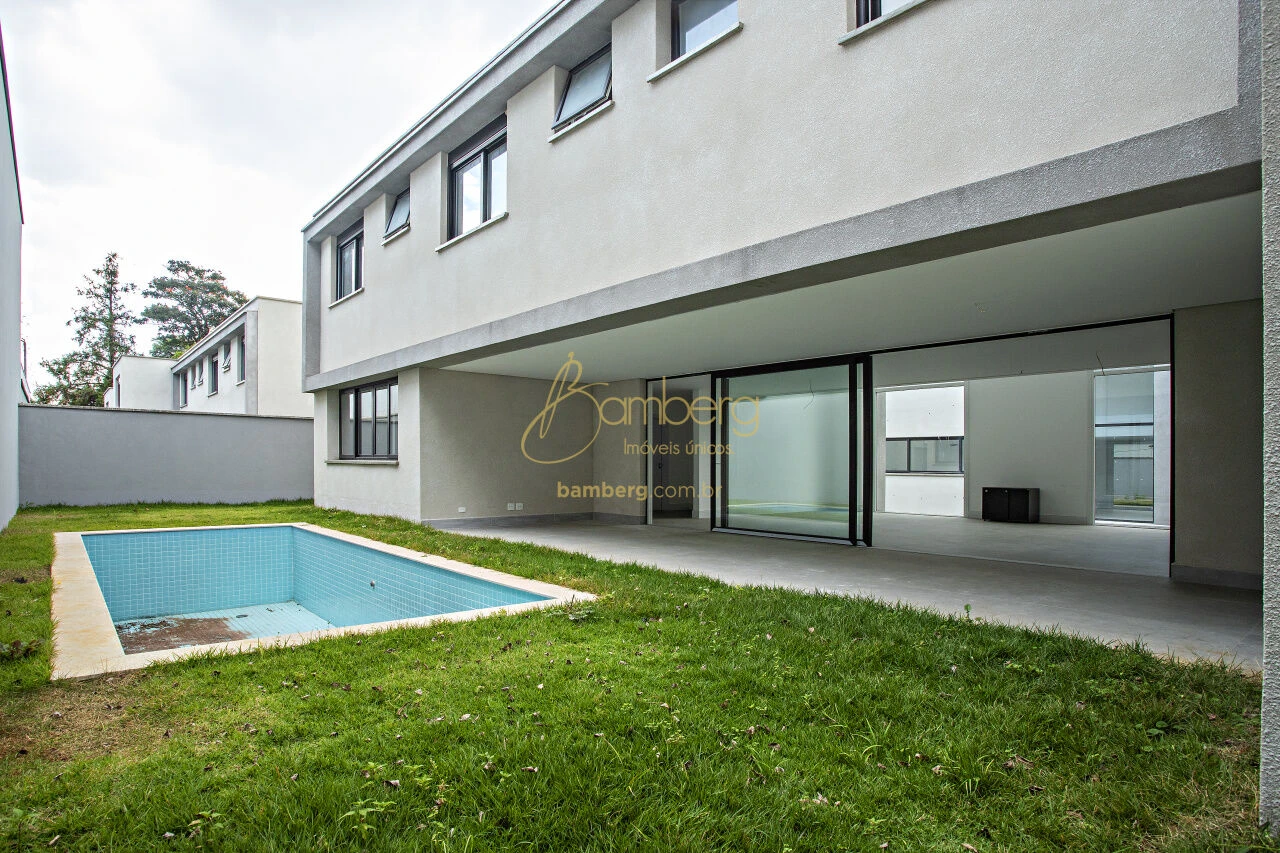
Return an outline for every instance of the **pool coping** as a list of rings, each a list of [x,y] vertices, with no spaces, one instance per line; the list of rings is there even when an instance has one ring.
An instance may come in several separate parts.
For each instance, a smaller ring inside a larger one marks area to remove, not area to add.
[[[210,653],[232,654],[266,648],[297,646],[328,637],[377,633],[401,627],[425,627],[440,623],[468,621],[492,615],[516,613],[596,600],[594,594],[513,575],[307,523],[272,523],[63,532],[54,533],[55,555],[51,569],[53,636],[51,680],[82,679]],[[259,638],[253,638],[131,654],[124,652],[82,538],[94,535],[253,528],[294,527],[438,568],[548,597],[539,601]]]

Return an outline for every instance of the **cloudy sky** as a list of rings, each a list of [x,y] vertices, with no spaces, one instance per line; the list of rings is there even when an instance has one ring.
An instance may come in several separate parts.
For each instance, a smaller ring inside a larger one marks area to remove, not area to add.
[[[109,251],[119,252],[123,279],[142,285],[163,272],[166,259],[183,259],[223,271],[232,286],[248,294],[300,298],[301,229],[312,213],[405,130],[551,5],[551,0],[31,0],[0,0],[0,9],[26,222],[23,246],[23,326],[35,383],[48,377],[36,364],[72,348],[67,321],[76,302],[75,289]],[[138,350],[147,352],[152,330],[138,327]]]

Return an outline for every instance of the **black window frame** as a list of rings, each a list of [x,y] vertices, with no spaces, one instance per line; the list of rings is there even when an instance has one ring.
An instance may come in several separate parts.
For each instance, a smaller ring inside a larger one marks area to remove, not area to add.
[[[398,460],[398,446],[399,442],[398,425],[398,376],[372,383],[340,389],[338,396],[339,414],[339,458],[345,460]],[[388,445],[390,445],[391,423],[390,390],[394,386],[397,392],[396,421],[396,453],[377,454],[376,398],[378,389],[388,389]],[[374,453],[369,454],[361,453],[360,435],[361,413],[361,397],[364,392],[371,392],[374,401],[375,417],[372,421],[374,434],[373,439]],[[345,424],[345,398],[350,394],[353,398],[354,424],[355,434],[352,438],[352,454],[342,453]]]
[[[409,227],[412,215],[410,189],[406,188],[403,192],[396,195],[388,212],[386,225],[384,229],[383,239],[387,240]],[[404,222],[393,229],[391,225],[394,220],[395,213],[403,199],[408,207]]]
[[[461,209],[463,198],[458,186],[459,175],[479,159],[483,157],[482,180],[482,220],[473,230],[495,218],[492,209],[492,158],[499,148],[506,149],[507,137],[507,125],[505,114],[450,154],[448,181],[448,218],[447,229],[448,239],[453,239],[465,233],[461,228],[462,222]]]
[[[856,27],[862,27],[882,17],[883,16],[882,5],[882,0],[855,0],[856,4]]]
[[[886,450],[890,442],[904,442],[907,446],[907,469],[890,468],[886,454],[885,474],[917,474],[956,475],[965,473],[964,458],[964,436],[912,436],[908,437],[885,437]],[[957,470],[916,470],[912,469],[911,441],[958,441],[959,447],[958,466]]]
[[[363,223],[343,234],[337,242],[335,258],[334,303],[358,292],[363,289],[363,255],[364,241]],[[354,286],[344,293],[343,270],[342,258],[344,249],[353,244],[355,245]]]
[[[671,5],[671,60],[673,61],[703,46],[701,44],[681,50],[680,9],[689,0],[672,0]],[[739,0],[725,0],[736,6]],[[866,0],[858,0],[859,4]]]
[[[612,43],[610,42],[570,70],[558,102],[555,121],[552,126],[553,131],[558,131],[570,125],[591,111],[611,100],[612,96]],[[563,111],[574,77],[606,53],[610,55],[608,76],[603,95],[568,116],[563,116]]]
[[[238,366],[237,373],[237,382],[243,382],[246,378],[246,344],[245,337],[242,333],[238,338],[237,355]]]

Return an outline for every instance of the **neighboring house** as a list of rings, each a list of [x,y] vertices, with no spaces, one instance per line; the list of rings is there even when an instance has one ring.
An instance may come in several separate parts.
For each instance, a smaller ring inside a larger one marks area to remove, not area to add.
[[[107,407],[306,417],[312,417],[313,401],[300,389],[301,305],[296,301],[259,296],[250,300],[178,359],[125,356],[118,360],[113,372],[113,384],[104,401]]]
[[[535,23],[401,137],[315,214],[304,230],[304,387],[315,395],[316,503],[449,525],[582,517],[814,539],[870,545],[948,547],[936,524],[953,523],[967,542],[1102,530],[1115,542],[1159,542],[1155,569],[1176,580],[1260,589],[1263,571],[1261,2],[1115,1],[1103,15],[1082,15],[1070,4],[967,0],[762,2],[758,0],[565,0]],[[902,427],[886,424],[887,393],[964,386],[963,411]],[[985,524],[979,517],[1030,517],[1033,500],[1043,524],[1034,529]]]
[[[3,79],[4,104],[0,114],[5,126],[0,138],[0,378],[0,458],[0,529],[5,526],[16,510],[18,503],[18,404],[30,398],[26,375],[26,346],[20,335],[21,301],[20,285],[21,271],[21,237],[23,217],[10,105],[7,70],[4,60],[3,44],[0,40],[0,75]]]
[[[174,382],[172,370],[178,360],[135,355],[128,355],[118,358],[114,367],[112,387],[105,393],[104,406],[110,408],[168,410],[173,408],[173,394]]]

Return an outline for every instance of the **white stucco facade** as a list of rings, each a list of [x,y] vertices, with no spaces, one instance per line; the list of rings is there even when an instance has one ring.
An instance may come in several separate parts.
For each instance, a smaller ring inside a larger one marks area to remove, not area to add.
[[[112,385],[105,395],[103,407],[132,409],[167,410],[173,408],[173,387],[172,368],[177,363],[175,359],[131,355],[119,358],[114,368]]]

